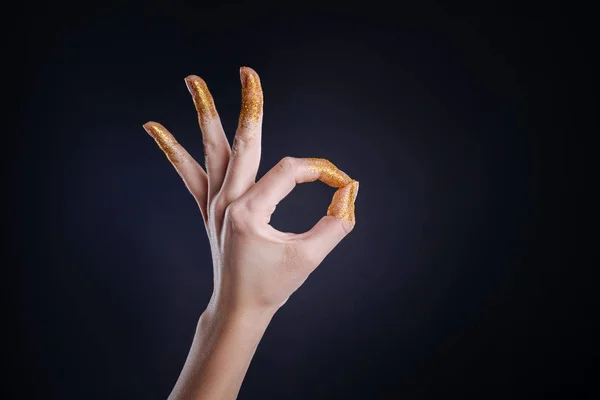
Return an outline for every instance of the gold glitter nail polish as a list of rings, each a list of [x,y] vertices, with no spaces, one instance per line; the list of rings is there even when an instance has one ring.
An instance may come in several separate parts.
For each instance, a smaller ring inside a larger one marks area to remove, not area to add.
[[[194,75],[191,75],[185,78],[186,85],[192,97],[198,114],[199,122],[202,123],[214,118],[217,117],[217,113],[213,98],[204,80],[199,77]]]
[[[352,180],[349,176],[340,170],[332,163],[328,160],[320,158],[308,158],[309,166],[310,169],[319,173],[318,179],[330,186],[337,188],[343,187],[350,183]]]
[[[239,120],[239,128],[244,127],[250,123],[259,123],[263,110],[263,94],[260,79],[257,73],[252,69],[248,67],[240,67],[240,78],[242,85],[242,105]]]
[[[156,142],[160,148],[165,154],[171,163],[175,164],[180,162],[183,160],[179,144],[171,134],[160,124],[156,122],[148,122],[142,126],[147,132]]]
[[[331,203],[327,211],[327,215],[342,219],[355,224],[355,209],[354,204],[358,192],[359,184],[357,181],[352,181],[348,186],[338,189],[334,195]]]

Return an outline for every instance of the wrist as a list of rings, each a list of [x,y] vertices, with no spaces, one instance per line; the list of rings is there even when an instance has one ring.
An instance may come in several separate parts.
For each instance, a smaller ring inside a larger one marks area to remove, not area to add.
[[[255,332],[262,334],[269,324],[277,309],[266,307],[233,307],[225,302],[219,300],[219,297],[213,294],[207,307],[200,317],[199,325],[204,326],[217,327],[215,326],[225,327],[229,330],[242,330],[248,333]]]

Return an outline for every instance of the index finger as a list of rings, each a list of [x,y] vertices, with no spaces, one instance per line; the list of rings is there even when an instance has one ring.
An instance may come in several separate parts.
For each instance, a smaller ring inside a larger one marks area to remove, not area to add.
[[[352,179],[328,160],[320,158],[303,158],[285,157],[274,167],[269,171],[248,191],[244,194],[240,200],[245,201],[253,211],[271,212],[279,202],[289,194],[296,184],[320,180],[328,185],[336,188],[340,188],[345,186],[352,182]]]

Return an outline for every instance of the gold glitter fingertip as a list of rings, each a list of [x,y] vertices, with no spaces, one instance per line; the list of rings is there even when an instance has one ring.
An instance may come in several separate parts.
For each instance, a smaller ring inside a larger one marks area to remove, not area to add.
[[[175,164],[181,162],[183,159],[181,152],[179,143],[175,139],[172,134],[167,131],[162,125],[156,122],[148,122],[142,126],[146,131],[156,142],[160,148],[165,154],[171,163]]]
[[[257,73],[252,68],[246,67],[240,67],[240,78],[242,86],[242,105],[239,120],[239,127],[244,127],[250,123],[259,123],[261,117],[263,112],[263,94],[260,79]]]
[[[194,104],[197,111],[200,123],[207,122],[205,121],[218,117],[213,98],[204,80],[196,75],[191,75],[185,78],[186,85],[193,99]]]
[[[331,203],[327,211],[327,215],[342,219],[355,224],[355,200],[357,196],[359,185],[359,181],[352,181],[350,184],[337,190],[334,195]]]
[[[319,173],[318,179],[330,186],[337,188],[341,188],[349,184],[352,180],[349,176],[340,170],[332,163],[328,160],[321,158],[308,158],[309,168]]]

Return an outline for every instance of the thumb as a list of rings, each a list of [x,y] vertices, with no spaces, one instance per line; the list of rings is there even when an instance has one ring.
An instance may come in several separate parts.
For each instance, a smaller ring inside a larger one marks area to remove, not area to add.
[[[336,191],[327,212],[327,216],[325,216],[312,228],[304,234],[299,244],[301,248],[301,252],[307,260],[311,260],[311,267],[313,271],[322,261],[337,245],[345,236],[351,232],[355,225],[354,203],[358,192],[359,183],[353,180],[352,182]]]

